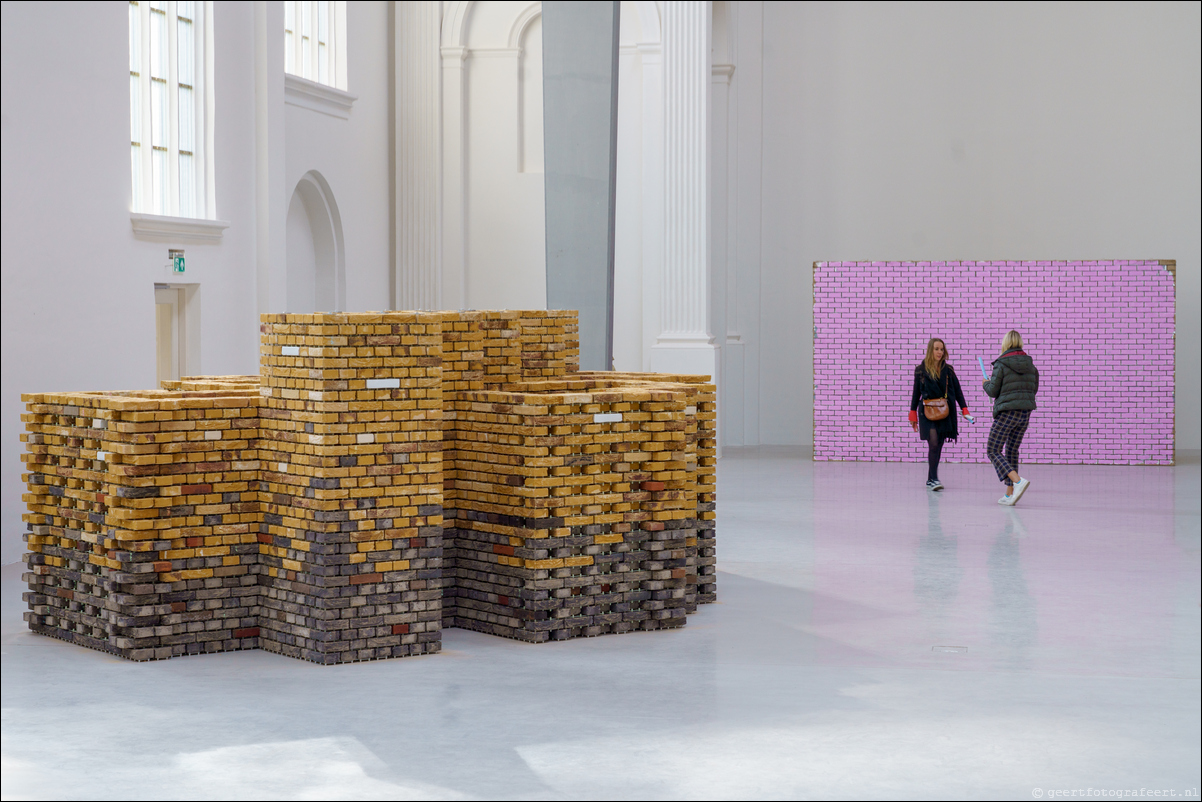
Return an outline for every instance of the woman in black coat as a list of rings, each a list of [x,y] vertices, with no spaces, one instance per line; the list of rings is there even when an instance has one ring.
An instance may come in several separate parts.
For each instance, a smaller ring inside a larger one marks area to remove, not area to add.
[[[944,441],[956,439],[958,434],[957,421],[952,400],[959,406],[963,415],[969,418],[969,411],[954,369],[947,362],[948,355],[945,343],[941,339],[933,338],[928,343],[924,360],[915,368],[913,389],[909,417],[912,428],[928,443],[928,479],[926,485],[929,490],[940,491],[944,487],[938,478],[938,467]],[[948,407],[947,417],[937,421],[929,421],[925,415],[925,406],[919,401],[939,398],[946,399]]]

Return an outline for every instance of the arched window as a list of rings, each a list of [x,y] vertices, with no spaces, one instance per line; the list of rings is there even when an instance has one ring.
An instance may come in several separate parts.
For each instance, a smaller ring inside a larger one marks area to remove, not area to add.
[[[346,2],[337,0],[285,0],[285,72],[345,91],[347,83],[346,79],[345,54]]]
[[[206,55],[210,49],[212,2],[135,0],[129,3],[131,146],[133,212],[193,218],[213,218],[211,139],[211,80]]]

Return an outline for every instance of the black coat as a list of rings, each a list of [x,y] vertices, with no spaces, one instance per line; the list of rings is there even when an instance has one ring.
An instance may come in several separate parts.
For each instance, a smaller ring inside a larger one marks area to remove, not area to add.
[[[942,438],[954,440],[958,435],[958,423],[957,404],[961,410],[968,408],[957,376],[952,366],[944,364],[939,380],[932,379],[926,371],[922,362],[915,369],[913,389],[910,410],[918,412],[919,434],[922,440],[928,440],[931,427],[934,427]],[[926,420],[920,399],[943,398],[948,398],[949,415],[942,420],[933,422]]]

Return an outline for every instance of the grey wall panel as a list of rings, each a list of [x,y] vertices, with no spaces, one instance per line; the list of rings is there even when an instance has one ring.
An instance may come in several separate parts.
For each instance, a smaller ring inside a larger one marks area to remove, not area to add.
[[[544,3],[543,7],[544,140],[546,217],[547,308],[579,310],[580,364],[583,371],[612,368],[614,212],[616,164],[619,2],[588,1]]]

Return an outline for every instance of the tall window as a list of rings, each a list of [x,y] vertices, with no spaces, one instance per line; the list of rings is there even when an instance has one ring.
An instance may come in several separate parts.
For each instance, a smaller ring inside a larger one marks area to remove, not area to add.
[[[345,37],[346,3],[335,0],[285,0],[285,71],[312,81],[345,90],[346,86],[344,45]]]
[[[212,2],[135,0],[129,3],[131,144],[133,211],[153,214],[197,218],[210,216],[206,150],[209,110],[205,85],[206,69],[207,17],[211,15]]]

